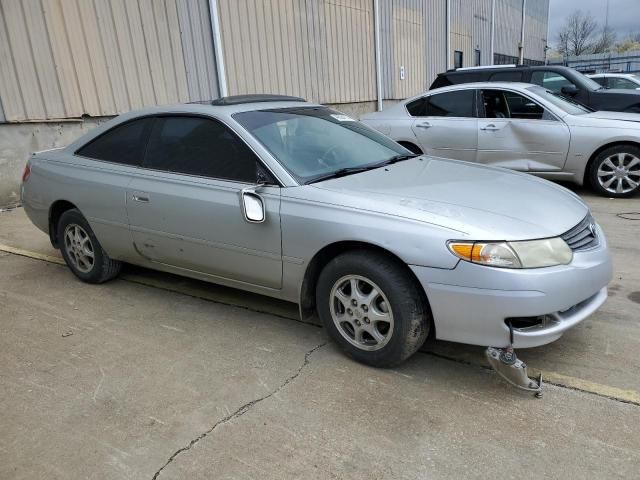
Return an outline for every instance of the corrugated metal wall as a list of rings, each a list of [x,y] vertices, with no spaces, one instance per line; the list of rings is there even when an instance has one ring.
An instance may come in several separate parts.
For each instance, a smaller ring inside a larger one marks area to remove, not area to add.
[[[474,2],[469,0],[450,0],[451,12],[451,65],[454,66],[454,52],[459,51],[463,52],[463,67],[473,66],[473,12]]]
[[[427,4],[426,21],[425,20],[427,50],[426,63],[426,85],[430,86],[437,74],[447,70],[446,36],[446,0],[429,0]]]
[[[7,121],[41,120],[79,117],[83,115],[106,116],[149,105],[215,98],[218,94],[207,0],[0,0],[0,96]]]
[[[492,64],[491,51],[491,16],[492,0],[474,0],[473,11],[473,48],[481,51],[481,65],[488,65]],[[474,60],[472,58],[472,66]]]
[[[540,60],[544,59],[545,53],[545,47],[547,44],[547,19],[549,4],[549,0],[527,0],[526,7],[525,32],[524,53],[525,58]]]
[[[373,18],[373,1],[366,0],[219,0],[219,11],[229,94],[248,93],[280,93],[301,96],[308,99],[325,103],[340,103],[370,101],[376,98]]]
[[[444,7],[446,2],[437,0],[426,2],[422,0],[390,0],[385,2],[380,2],[381,28],[382,32],[381,39],[383,82],[384,87],[383,96],[388,99],[397,99],[409,97],[427,89],[428,66],[430,59],[438,45],[428,41],[427,34],[431,18],[436,17],[440,12],[434,10],[440,5]],[[438,16],[439,20],[446,19],[446,16]],[[446,12],[443,7],[442,15]]]
[[[521,33],[522,0],[496,0],[495,13],[495,19],[496,23],[495,30],[495,53],[517,57],[519,54],[518,45],[520,41]]]

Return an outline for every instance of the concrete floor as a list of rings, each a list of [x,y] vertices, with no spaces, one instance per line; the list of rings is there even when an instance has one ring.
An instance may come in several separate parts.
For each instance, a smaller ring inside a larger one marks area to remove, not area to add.
[[[169,275],[129,267],[119,279],[99,287],[76,281],[48,244],[46,236],[30,225],[20,209],[0,214],[0,478],[249,478],[272,479],[295,478],[477,478],[497,475],[507,478],[637,478],[640,461],[640,319],[640,273],[638,269],[640,221],[622,219],[615,214],[640,211],[640,199],[612,200],[598,198],[581,191],[608,235],[616,269],[610,298],[601,310],[552,345],[519,352],[532,368],[543,371],[551,382],[541,400],[509,388],[484,366],[480,348],[435,342],[396,370],[376,370],[350,361],[336,350],[319,327],[294,321],[296,306]]]

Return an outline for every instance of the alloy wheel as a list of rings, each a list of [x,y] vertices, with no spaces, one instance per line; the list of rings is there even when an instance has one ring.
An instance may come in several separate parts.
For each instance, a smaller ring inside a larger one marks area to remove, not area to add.
[[[80,226],[76,224],[70,224],[65,228],[64,235],[64,244],[65,250],[70,261],[76,269],[83,273],[88,273],[93,269],[95,257],[94,249],[90,238],[87,232]]]
[[[640,181],[640,158],[628,153],[616,153],[606,158],[600,165],[597,172],[597,179],[601,187],[610,193],[619,194],[623,194],[631,192],[638,188]]]
[[[350,343],[360,349],[368,351],[379,350],[387,344],[393,335],[394,321],[390,303],[382,290],[372,281],[362,276],[356,275],[348,275],[337,280],[332,288],[330,296],[330,310],[333,321],[340,334]]]

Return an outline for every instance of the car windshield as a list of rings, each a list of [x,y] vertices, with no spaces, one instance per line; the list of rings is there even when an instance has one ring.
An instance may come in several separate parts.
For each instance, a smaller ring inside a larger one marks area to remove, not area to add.
[[[233,118],[247,130],[301,183],[309,183],[333,177],[379,167],[387,162],[412,157],[411,152],[374,130],[343,114],[325,107],[296,107],[294,108],[259,110],[234,114]]]
[[[602,90],[604,87],[594,80],[579,72],[576,74],[580,75],[581,79],[586,87],[587,88],[591,90]]]
[[[539,86],[534,86],[526,88],[529,90],[565,112],[572,115],[581,115],[595,111],[567,97]]]

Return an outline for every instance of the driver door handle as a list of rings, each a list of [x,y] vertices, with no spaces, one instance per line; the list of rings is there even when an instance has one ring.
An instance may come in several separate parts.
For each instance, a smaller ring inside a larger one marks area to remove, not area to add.
[[[481,127],[480,130],[485,131],[497,131],[501,129],[493,124],[489,124],[484,127]]]
[[[416,127],[421,128],[429,129],[432,125],[428,122],[424,122],[416,125]]]

